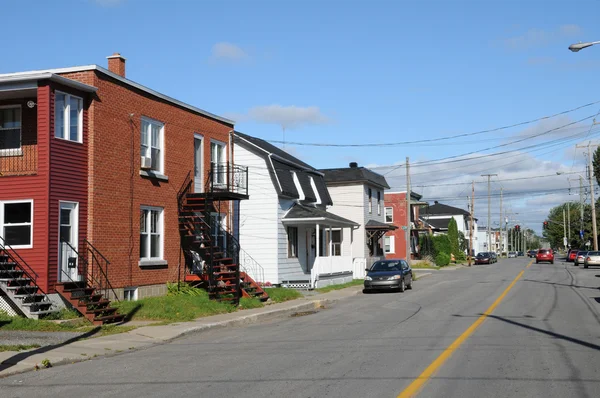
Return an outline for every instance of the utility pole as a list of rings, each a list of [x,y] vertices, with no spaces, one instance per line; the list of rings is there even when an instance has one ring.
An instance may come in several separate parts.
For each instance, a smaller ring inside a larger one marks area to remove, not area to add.
[[[409,162],[409,157],[406,157],[406,177],[407,185],[406,200],[407,206],[406,211],[407,219],[406,242],[406,260],[409,265],[411,262],[411,221],[412,216],[411,207],[411,190],[410,185]]]
[[[591,150],[590,152],[591,142],[586,146],[580,146],[576,145],[576,148],[587,147],[588,155],[589,180],[590,192],[591,196],[592,218],[593,240],[594,251],[598,251],[598,242],[596,220],[595,202],[594,191],[593,176],[592,157]],[[595,148],[599,145],[594,145]]]
[[[567,231],[567,235],[568,241],[567,239],[568,246],[570,246],[571,240],[571,233],[570,214],[570,202],[567,202],[567,224],[568,228]]]
[[[470,241],[468,257],[468,265],[470,268],[473,252],[473,243],[474,221],[474,181],[472,181],[472,193],[471,197],[470,216],[470,234],[469,232],[470,237]]]
[[[500,250],[500,256],[502,256],[502,252],[504,251],[503,244],[502,231],[502,219],[503,221],[502,214],[502,207],[503,193],[503,189],[501,186],[500,205],[500,215],[499,232],[500,244],[499,242]]]
[[[583,238],[584,220],[583,222],[584,216],[584,195],[583,184],[583,180],[582,176],[579,176],[580,190],[580,233],[579,231],[581,244],[583,245]]]
[[[567,249],[567,234],[566,223],[565,210],[563,206],[563,230],[564,228],[563,235],[563,241],[565,248],[566,251]]]
[[[497,174],[485,174],[480,176],[487,176],[488,180],[488,211],[487,230],[488,252],[492,252],[491,245],[491,187],[490,185],[492,176],[497,176]]]

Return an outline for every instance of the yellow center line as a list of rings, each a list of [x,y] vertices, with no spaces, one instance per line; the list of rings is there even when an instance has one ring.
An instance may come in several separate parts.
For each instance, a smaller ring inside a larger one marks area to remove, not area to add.
[[[517,276],[503,292],[483,314],[448,347],[404,390],[396,398],[406,398],[415,396],[425,384],[462,344],[484,321],[496,308],[516,283],[522,276],[526,270],[522,270]],[[529,268],[533,262],[532,259],[529,264],[525,267]]]

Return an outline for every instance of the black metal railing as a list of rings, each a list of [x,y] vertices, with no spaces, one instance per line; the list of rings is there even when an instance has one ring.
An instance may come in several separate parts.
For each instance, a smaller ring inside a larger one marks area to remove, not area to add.
[[[248,195],[248,167],[234,164],[232,163],[211,163],[211,168],[207,184],[206,191],[210,193],[231,193],[241,195]]]
[[[61,256],[69,255],[66,259],[62,257],[62,261],[67,261],[67,267],[77,269],[77,274],[82,277],[87,286],[92,287],[109,299],[119,301],[118,296],[111,284],[108,275],[110,261],[101,253],[86,239],[84,239],[82,249],[78,250],[69,242],[62,240],[60,243],[60,250]],[[62,275],[66,276],[71,282],[78,282],[78,280],[74,280],[69,273],[64,270],[61,263],[61,269]],[[109,295],[112,291],[112,296]]]
[[[38,285],[37,281],[39,276],[23,258],[19,255],[17,251],[10,246],[2,236],[0,236],[0,250],[13,262],[17,264],[17,265],[27,278],[29,278],[39,289],[40,293],[45,294],[42,288]]]
[[[21,142],[19,147],[5,142],[5,138],[0,135],[0,177],[29,175],[33,175],[37,173],[38,163],[38,149],[37,142],[28,142],[25,140]]]

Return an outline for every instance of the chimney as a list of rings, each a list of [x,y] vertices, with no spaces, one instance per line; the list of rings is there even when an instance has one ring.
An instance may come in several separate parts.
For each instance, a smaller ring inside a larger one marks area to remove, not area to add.
[[[350,162],[349,165],[350,168],[357,168],[358,166],[357,162]]]
[[[121,53],[115,53],[112,55],[107,57],[108,61],[108,70],[122,77],[125,77],[125,65],[126,59],[119,54]]]

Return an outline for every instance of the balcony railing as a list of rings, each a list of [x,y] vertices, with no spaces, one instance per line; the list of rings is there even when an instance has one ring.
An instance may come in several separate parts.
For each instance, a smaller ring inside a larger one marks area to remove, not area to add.
[[[232,194],[236,196],[247,197],[248,195],[248,167],[244,166],[236,165],[232,163],[211,163],[211,170],[208,182],[207,192],[214,194]]]
[[[37,145],[28,145],[24,144],[19,148],[0,149],[0,177],[14,176],[33,175],[37,173],[38,165],[38,154]],[[0,142],[0,148],[3,147],[2,142]]]

